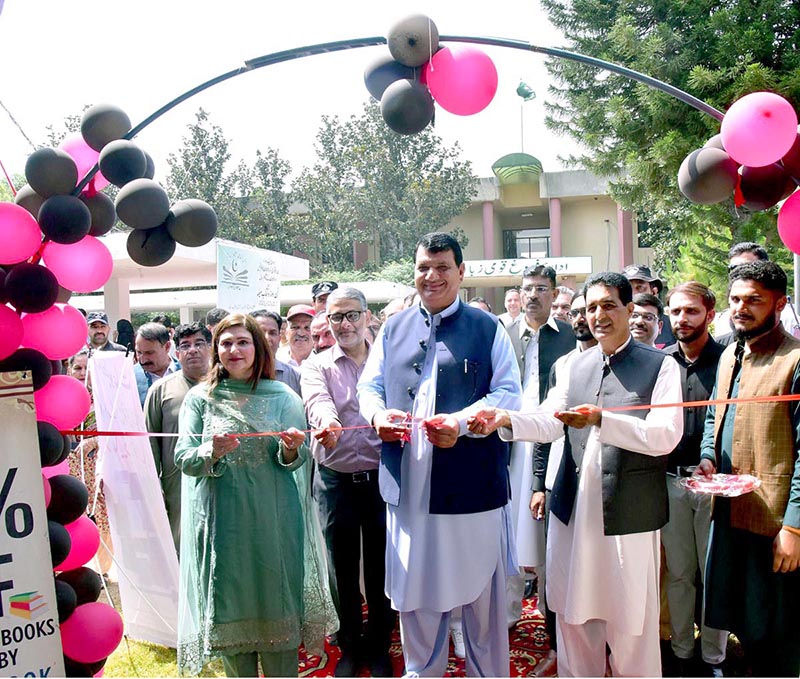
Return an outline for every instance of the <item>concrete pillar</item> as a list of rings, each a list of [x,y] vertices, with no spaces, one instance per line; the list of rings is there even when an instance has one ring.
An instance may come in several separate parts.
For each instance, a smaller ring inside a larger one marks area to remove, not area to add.
[[[131,316],[130,307],[130,283],[128,279],[119,279],[112,277],[104,287],[104,296],[105,312],[107,313],[112,330],[116,329],[116,322],[121,319],[125,319],[130,320]]]
[[[632,214],[618,205],[617,210],[618,240],[619,270],[633,263],[633,235]]]
[[[194,318],[194,311],[193,307],[181,306],[179,312],[180,324],[189,324],[193,322]]]
[[[495,258],[494,237],[494,218],[493,205],[491,201],[485,201],[482,205],[483,248],[483,259],[491,260]]]
[[[549,198],[549,205],[550,235],[550,256],[555,257],[562,257],[562,223],[561,202],[559,198]]]

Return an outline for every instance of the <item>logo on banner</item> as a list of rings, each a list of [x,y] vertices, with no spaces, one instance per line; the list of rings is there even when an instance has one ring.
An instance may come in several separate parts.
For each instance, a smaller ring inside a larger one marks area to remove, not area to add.
[[[10,607],[9,614],[30,620],[36,619],[49,610],[46,602],[41,594],[37,591],[9,596]]]

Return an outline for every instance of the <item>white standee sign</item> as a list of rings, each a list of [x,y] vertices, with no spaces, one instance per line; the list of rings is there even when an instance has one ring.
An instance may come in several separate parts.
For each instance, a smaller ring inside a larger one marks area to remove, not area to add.
[[[217,307],[232,311],[248,312],[258,309],[265,309],[280,312],[280,302],[279,260],[275,252],[261,250],[240,244],[217,242]]]
[[[151,447],[146,436],[105,436],[100,438],[97,476],[102,479],[113,545],[114,556],[118,569],[120,595],[126,632],[129,637],[172,647],[177,645],[177,618],[179,575],[178,563]],[[146,432],[145,422],[137,391],[132,362],[123,352],[93,352],[89,365],[97,424],[99,431]]]
[[[30,372],[0,372],[0,430],[3,436],[0,451],[0,677],[51,677],[65,676],[60,635],[39,452],[33,389]]]

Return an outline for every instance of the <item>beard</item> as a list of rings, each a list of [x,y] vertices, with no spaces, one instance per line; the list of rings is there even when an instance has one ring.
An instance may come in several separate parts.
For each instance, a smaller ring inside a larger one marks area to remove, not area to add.
[[[775,316],[769,317],[760,325],[747,330],[740,330],[734,325],[734,336],[736,340],[748,340],[763,334],[775,328],[779,321]]]
[[[707,328],[706,324],[701,326],[690,328],[673,328],[673,335],[680,341],[687,344],[696,341],[705,334]]]
[[[577,327],[573,327],[573,332],[575,336],[577,341],[584,342],[589,341],[593,339],[593,335],[589,329],[588,325],[582,325]]]

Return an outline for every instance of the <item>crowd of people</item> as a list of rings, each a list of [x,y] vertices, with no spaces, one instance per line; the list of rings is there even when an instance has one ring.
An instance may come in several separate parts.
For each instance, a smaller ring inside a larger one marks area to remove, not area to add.
[[[293,305],[285,316],[261,309],[245,314],[213,309],[202,321],[176,326],[164,315],[142,325],[127,342],[136,355],[135,373],[148,431],[176,435],[149,439],[181,568],[177,662],[182,671],[199,672],[210,659],[221,657],[228,676],[266,676],[296,676],[298,646],[319,650],[326,635],[342,649],[335,676],[392,676],[390,636],[398,621],[407,676],[444,676],[451,645],[471,676],[509,675],[509,631],[520,619],[523,599],[536,592],[550,639],[550,654],[534,671],[540,676],[723,676],[730,632],[737,636],[752,676],[800,675],[800,627],[792,619],[800,600],[800,399],[800,324],[787,301],[787,276],[759,245],[743,242],[731,248],[727,313],[717,315],[715,293],[698,281],[684,281],[667,291],[646,265],[592,274],[579,291],[558,285],[554,269],[537,263],[524,269],[520,285],[505,292],[504,313],[496,317],[483,297],[461,302],[464,267],[460,245],[450,234],[432,233],[420,239],[415,252],[415,294],[372,314],[360,290],[328,280],[313,286],[311,304]],[[111,341],[107,315],[95,311],[88,316],[89,347],[70,360],[70,373],[83,380],[89,350],[126,350]],[[740,497],[705,495],[702,482],[718,474],[755,475],[761,485]],[[88,438],[73,452],[72,473],[83,473],[94,457]]]

